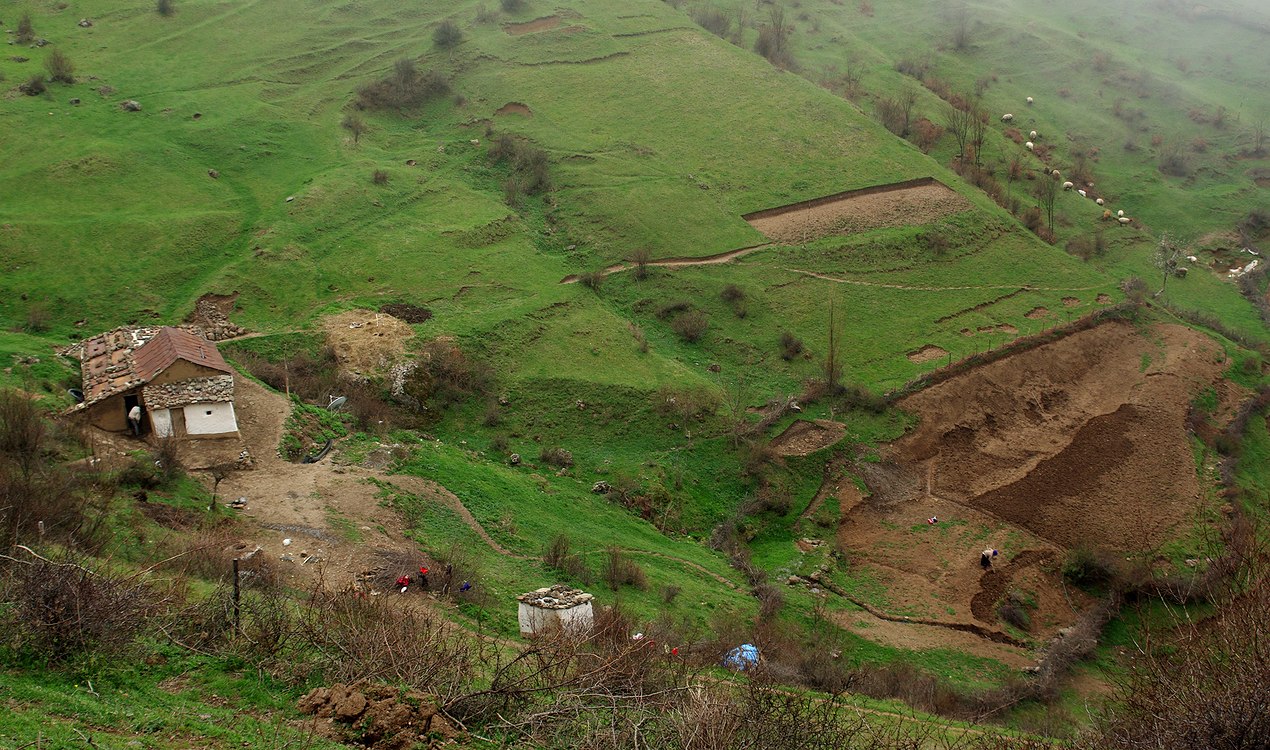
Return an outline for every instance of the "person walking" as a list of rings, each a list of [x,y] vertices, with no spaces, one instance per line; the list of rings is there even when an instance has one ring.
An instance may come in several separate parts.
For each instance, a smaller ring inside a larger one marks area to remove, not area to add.
[[[142,411],[140,405],[134,405],[128,412],[127,417],[134,436],[139,437],[140,433],[141,420],[142,416]]]

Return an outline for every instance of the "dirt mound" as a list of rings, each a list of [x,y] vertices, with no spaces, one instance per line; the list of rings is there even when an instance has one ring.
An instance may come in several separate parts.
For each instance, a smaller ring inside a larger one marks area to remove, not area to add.
[[[782,456],[803,456],[832,445],[842,439],[846,432],[846,426],[842,423],[826,420],[809,421],[799,420],[793,423],[783,432],[772,440],[771,447],[773,451]]]
[[[359,378],[384,371],[404,358],[407,341],[416,334],[408,323],[389,314],[367,310],[353,310],[324,320],[323,328],[344,373],[353,377]]]
[[[409,748],[432,748],[450,745],[458,733],[446,718],[439,713],[431,697],[417,692],[402,692],[385,685],[364,685],[357,688],[336,683],[328,688],[315,688],[297,702],[297,710],[303,714],[313,716],[313,728],[329,738],[377,750],[405,750]]]
[[[753,227],[775,242],[792,244],[827,236],[851,234],[880,228],[926,224],[944,216],[971,209],[968,200],[935,180],[921,180],[915,182],[869,188],[748,214],[743,217]]]
[[[513,114],[533,118],[533,111],[526,105],[519,102],[508,102],[494,112],[494,116],[501,116]]]
[[[1042,319],[1051,315],[1050,311],[1044,307],[1036,307],[1026,313],[1025,316],[1030,319]]]
[[[380,306],[379,312],[392,316],[410,324],[417,324],[426,322],[431,319],[433,315],[430,309],[407,303],[391,303]]]
[[[909,360],[915,363],[923,363],[940,359],[948,355],[947,351],[937,346],[928,344],[914,351],[910,352],[906,355]]]
[[[528,22],[518,23],[511,23],[503,25],[503,30],[508,34],[514,36],[540,32],[549,30],[559,27],[563,20],[557,15],[552,15],[533,20]]]

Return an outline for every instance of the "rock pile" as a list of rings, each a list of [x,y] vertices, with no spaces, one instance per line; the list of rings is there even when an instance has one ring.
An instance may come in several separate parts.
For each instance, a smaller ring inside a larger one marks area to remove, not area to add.
[[[458,732],[437,709],[431,697],[417,692],[402,693],[388,686],[378,685],[351,686],[336,684],[326,688],[315,688],[297,702],[299,713],[314,716],[314,727],[333,739],[376,750],[406,750],[410,748],[436,748],[454,745]]]

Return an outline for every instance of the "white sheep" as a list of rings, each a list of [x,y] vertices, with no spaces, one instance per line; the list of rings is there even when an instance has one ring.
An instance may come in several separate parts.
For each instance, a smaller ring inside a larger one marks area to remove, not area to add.
[[[1034,151],[1034,143],[1030,141],[1029,141],[1024,144],[1026,148],[1030,151]]]
[[[1038,132],[1039,131],[1034,130],[1030,131],[1030,137],[1034,140],[1038,140],[1039,136]]]
[[[1117,216],[1121,218],[1125,217],[1125,213],[1122,209],[1117,212]]]
[[[1051,177],[1057,178],[1061,177],[1061,173],[1058,169],[1054,169],[1051,173]]]
[[[1003,122],[1009,122],[1014,119],[1014,115],[1011,113],[1007,113],[1002,115],[1001,120]]]
[[[1081,189],[1082,190],[1077,190],[1077,193],[1083,198],[1087,197],[1087,194],[1085,190]]]
[[[1100,198],[1096,198],[1096,204],[1102,207],[1105,203],[1104,199]]]
[[[1034,102],[1034,101],[1033,97],[1029,96],[1027,97],[1026,98],[1026,103],[1031,106]]]
[[[1128,217],[1122,216],[1118,218],[1118,222],[1123,225],[1129,224],[1132,220]]]
[[[1064,191],[1071,191],[1074,187],[1074,183],[1070,181],[1065,181],[1062,186]]]

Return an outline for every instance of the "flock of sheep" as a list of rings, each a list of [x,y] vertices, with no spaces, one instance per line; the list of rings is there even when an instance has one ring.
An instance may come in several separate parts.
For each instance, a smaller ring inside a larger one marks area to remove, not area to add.
[[[1102,219],[1107,220],[1114,218],[1122,225],[1131,224],[1132,218],[1125,216],[1124,210],[1118,210],[1114,217],[1109,209],[1104,209]],[[1031,130],[1029,134],[1030,139],[1023,144],[1030,151],[1035,151],[1035,142],[1041,138],[1037,130]],[[1006,123],[1012,122],[1016,116],[1012,113],[1006,113],[1001,116],[1001,122]],[[1065,191],[1072,191],[1075,187],[1073,181],[1066,181],[1061,185]],[[1055,180],[1062,178],[1060,170],[1055,169],[1050,174]],[[1075,189],[1082,198],[1088,198],[1088,193],[1083,189]],[[1104,198],[1096,198],[1095,201],[1098,206],[1105,206]],[[1030,107],[1034,102],[1033,97],[1028,96],[1025,101]]]

